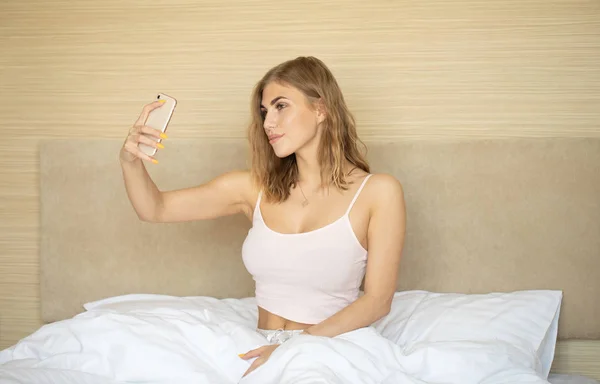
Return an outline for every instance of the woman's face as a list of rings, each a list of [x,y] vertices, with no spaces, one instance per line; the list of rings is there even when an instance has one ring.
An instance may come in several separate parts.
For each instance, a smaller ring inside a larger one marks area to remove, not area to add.
[[[286,157],[310,143],[318,143],[319,136],[319,124],[323,121],[324,117],[322,113],[311,105],[307,97],[300,91],[294,87],[271,82],[263,90],[261,105],[261,111],[263,118],[263,127],[276,156],[281,158]]]

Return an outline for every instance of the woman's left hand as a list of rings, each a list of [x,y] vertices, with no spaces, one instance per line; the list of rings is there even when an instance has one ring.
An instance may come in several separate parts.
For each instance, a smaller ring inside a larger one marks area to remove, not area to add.
[[[256,357],[256,359],[244,374],[243,377],[247,375],[254,370],[265,363],[273,352],[279,345],[277,344],[275,345],[265,345],[241,355],[240,356],[242,359],[247,360]]]

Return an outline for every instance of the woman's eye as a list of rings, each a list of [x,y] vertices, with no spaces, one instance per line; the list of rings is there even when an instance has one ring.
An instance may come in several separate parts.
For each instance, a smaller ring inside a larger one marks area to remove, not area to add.
[[[279,103],[275,105],[276,110],[281,110],[286,107],[286,104],[284,103]],[[261,109],[260,112],[262,118],[265,119],[267,114],[267,110],[265,109]]]

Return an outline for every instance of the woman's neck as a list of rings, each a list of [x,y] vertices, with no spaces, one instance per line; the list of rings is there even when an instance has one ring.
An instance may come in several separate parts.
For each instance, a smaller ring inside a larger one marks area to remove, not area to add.
[[[317,191],[326,187],[330,184],[330,180],[321,180],[321,166],[318,160],[318,136],[316,139],[295,153],[296,160],[296,164],[298,168],[298,181],[304,190]],[[342,167],[346,175],[355,167],[345,158]]]
[[[321,173],[321,167],[316,157],[314,157],[308,160],[305,158],[296,154],[296,161],[298,169],[298,182],[302,184],[303,188],[313,190],[315,190],[322,186]]]
[[[296,159],[298,170],[298,182],[304,190],[317,191],[325,188],[331,184],[331,180],[321,180],[321,167],[316,159],[313,161],[307,161],[301,158],[296,157]],[[344,171],[344,175],[348,176],[355,167],[348,160],[344,160],[342,168]]]

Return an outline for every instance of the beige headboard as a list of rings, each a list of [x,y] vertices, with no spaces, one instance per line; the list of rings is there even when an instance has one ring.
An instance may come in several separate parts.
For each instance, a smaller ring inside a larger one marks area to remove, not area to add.
[[[399,290],[420,289],[444,292],[479,293],[528,289],[557,289],[565,292],[559,323],[559,338],[600,339],[600,143],[600,139],[554,138],[439,141],[367,142],[372,171],[392,173],[404,184],[407,206],[407,237],[398,285]],[[240,248],[250,224],[242,215],[203,222],[168,224],[150,224],[139,221],[127,199],[118,160],[118,152],[123,140],[51,140],[42,142],[40,150],[41,226],[41,292],[43,321],[49,322],[69,317],[81,311],[83,303],[105,297],[134,292],[221,297],[253,296],[254,286],[241,261]],[[246,140],[169,140],[158,156],[160,164],[146,166],[160,189],[167,190],[199,184],[227,170],[247,167]]]

